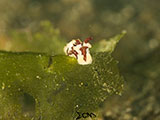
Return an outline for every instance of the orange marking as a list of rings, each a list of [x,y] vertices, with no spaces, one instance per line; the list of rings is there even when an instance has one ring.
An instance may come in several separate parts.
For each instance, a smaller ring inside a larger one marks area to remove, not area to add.
[[[81,44],[80,40],[76,40],[76,45],[77,45]]]
[[[90,37],[88,38],[87,38],[83,41],[86,43],[87,43],[94,38]]]
[[[73,48],[72,46],[72,50],[69,51],[68,55],[70,55],[74,54],[77,60],[78,58],[78,52],[77,51],[73,49]]]
[[[84,46],[80,48],[81,51],[83,56],[85,57],[83,58],[85,62],[86,60],[86,49],[89,47],[86,46]]]

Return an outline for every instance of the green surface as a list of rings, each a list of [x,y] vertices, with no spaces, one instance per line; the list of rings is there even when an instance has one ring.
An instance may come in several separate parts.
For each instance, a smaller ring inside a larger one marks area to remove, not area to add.
[[[93,54],[93,63],[89,65],[82,66],[77,63],[76,59],[66,56],[60,55],[54,56],[50,56],[45,54],[33,53],[18,53],[6,52],[0,51],[0,83],[1,87],[0,92],[0,101],[1,99],[0,108],[0,115],[2,119],[31,119],[32,117],[38,119],[49,120],[53,119],[58,120],[65,120],[74,118],[77,116],[76,111],[85,112],[92,112],[96,111],[101,103],[110,95],[114,93],[120,95],[123,88],[123,78],[119,74],[117,66],[117,61],[113,59],[109,53],[102,52]],[[32,114],[28,114],[29,110],[25,111],[26,107],[30,107]],[[30,99],[30,102],[27,103],[26,99]],[[33,108],[31,107],[33,104]]]

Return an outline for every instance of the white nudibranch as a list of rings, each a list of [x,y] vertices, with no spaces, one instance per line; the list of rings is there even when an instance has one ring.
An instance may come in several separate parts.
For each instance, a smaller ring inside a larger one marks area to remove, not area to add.
[[[80,39],[76,39],[76,40],[74,39],[67,44],[64,48],[64,50],[65,54],[71,57],[75,57],[77,60],[79,64],[84,65],[91,64],[92,62],[92,58],[90,54],[89,48],[90,48],[92,47],[90,43],[88,42],[91,40],[93,39],[91,37],[86,39],[82,43]]]

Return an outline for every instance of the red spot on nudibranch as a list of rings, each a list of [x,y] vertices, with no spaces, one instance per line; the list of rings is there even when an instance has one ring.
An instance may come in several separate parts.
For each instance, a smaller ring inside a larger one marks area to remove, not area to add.
[[[76,43],[72,45],[74,46],[78,46],[76,45],[82,44],[80,40],[76,40],[75,39]]]
[[[73,48],[72,46],[72,50],[69,51],[68,55],[70,55],[74,54],[77,60],[78,58],[78,52],[77,51],[73,49]]]
[[[85,46],[82,46],[80,49],[82,53],[83,56],[85,57],[83,58],[85,62],[86,60],[86,49],[89,47]]]
[[[77,45],[81,44],[80,40],[76,40],[76,45]]]
[[[90,37],[88,38],[87,38],[83,41],[86,43],[87,43],[94,38]]]

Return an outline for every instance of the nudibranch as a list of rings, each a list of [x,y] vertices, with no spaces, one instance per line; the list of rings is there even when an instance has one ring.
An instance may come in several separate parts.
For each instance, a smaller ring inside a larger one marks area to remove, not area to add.
[[[64,50],[65,54],[71,57],[75,57],[77,60],[79,64],[84,65],[90,64],[92,63],[92,59],[89,49],[90,48],[92,47],[90,43],[88,42],[93,39],[90,37],[86,39],[85,39],[83,43],[80,39],[74,39],[67,44],[64,48]]]

